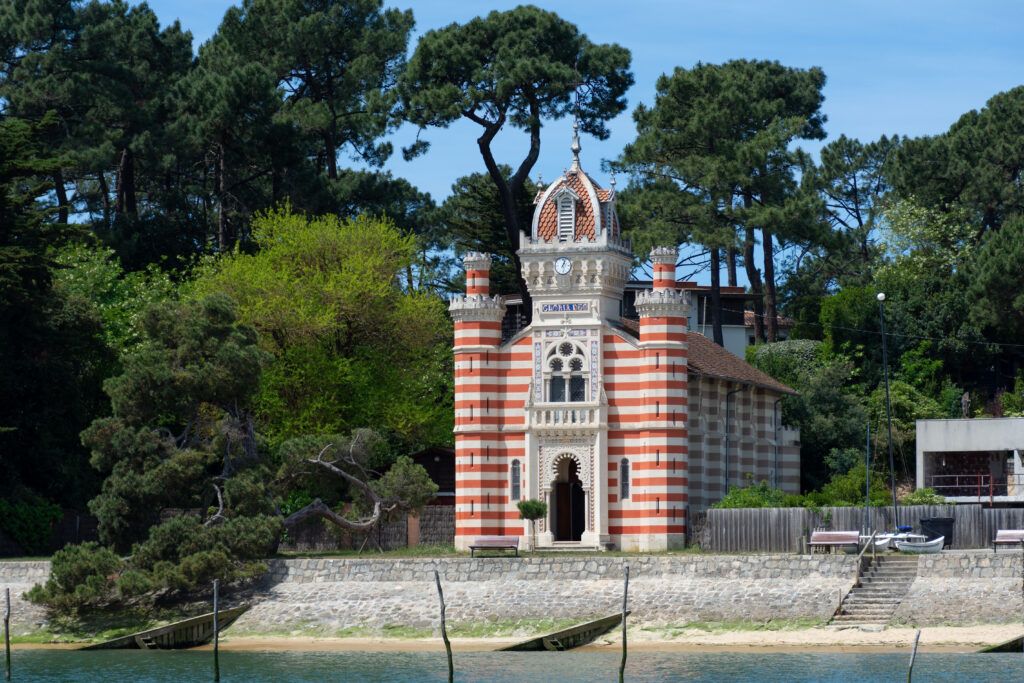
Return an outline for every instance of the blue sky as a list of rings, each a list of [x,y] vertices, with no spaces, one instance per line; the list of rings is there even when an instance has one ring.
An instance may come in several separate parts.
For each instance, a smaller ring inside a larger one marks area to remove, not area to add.
[[[1016,1],[975,0],[971,3],[940,0],[819,0],[815,1],[691,0],[565,0],[546,6],[576,25],[594,42],[616,42],[631,50],[636,83],[628,94],[629,109],[610,123],[612,134],[606,142],[583,136],[583,166],[604,186],[608,179],[599,171],[600,160],[616,157],[636,132],[630,115],[638,102],[652,103],[656,78],[678,66],[689,67],[698,62],[718,63],[737,58],[776,60],[793,67],[822,66],[828,78],[824,93],[829,141],[842,134],[868,141],[884,135],[929,135],[943,132],[964,112],[982,107],[990,96],[1024,83],[1024,8]],[[439,201],[449,195],[452,182],[461,175],[485,170],[475,143],[479,128],[468,122],[425,134],[433,147],[427,155],[408,163],[397,154],[386,166],[394,175],[404,177]],[[195,47],[212,36],[232,2],[225,0],[156,0],[150,4],[164,25],[177,19],[193,33]],[[414,10],[417,34],[495,10],[506,10],[522,3],[438,0],[396,1],[386,5]],[[564,120],[545,123],[541,157],[532,174],[552,181],[570,161],[571,122]],[[521,132],[508,128],[500,133],[494,149],[498,160],[514,165],[525,155],[527,140]],[[415,129],[401,129],[393,138],[396,148],[413,140]]]

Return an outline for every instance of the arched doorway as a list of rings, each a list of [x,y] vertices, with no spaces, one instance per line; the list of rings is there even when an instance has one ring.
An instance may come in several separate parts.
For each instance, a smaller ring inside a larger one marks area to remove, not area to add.
[[[586,528],[586,494],[579,476],[579,466],[575,459],[565,456],[557,463],[557,473],[553,489],[552,522],[551,526],[555,541],[580,541]]]

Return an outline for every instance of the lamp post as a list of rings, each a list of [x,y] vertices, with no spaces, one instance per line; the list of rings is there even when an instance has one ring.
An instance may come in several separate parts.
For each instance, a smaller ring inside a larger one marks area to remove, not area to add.
[[[896,492],[893,449],[891,422],[891,411],[887,359],[887,347],[884,318],[884,303],[886,296],[884,292],[879,292],[876,297],[879,302],[882,344],[883,369],[886,397],[886,408],[888,435],[888,445],[893,507],[894,511],[894,523],[898,530],[899,525]]]

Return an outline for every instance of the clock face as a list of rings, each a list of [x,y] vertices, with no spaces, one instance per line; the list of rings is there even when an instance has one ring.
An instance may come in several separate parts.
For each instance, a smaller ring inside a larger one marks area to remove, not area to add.
[[[555,261],[554,265],[555,269],[558,274],[568,274],[572,267],[571,261],[568,258],[562,257]]]

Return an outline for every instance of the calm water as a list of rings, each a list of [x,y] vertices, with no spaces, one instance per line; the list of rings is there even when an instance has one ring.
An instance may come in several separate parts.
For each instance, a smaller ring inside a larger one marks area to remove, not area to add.
[[[671,653],[637,652],[630,656],[627,666],[627,681],[832,681],[845,683],[867,681],[905,681],[909,654],[793,654]],[[220,655],[221,681],[254,683],[290,681],[373,681],[445,681],[448,673],[444,653],[286,652],[225,652]],[[12,653],[12,682],[70,681],[88,683],[115,683],[123,681],[149,681],[173,683],[212,680],[212,652],[153,652],[141,651],[80,653],[71,651],[17,650]],[[456,681],[617,681],[618,655],[611,653],[455,653]],[[1004,683],[1024,678],[1024,654],[919,654],[914,667],[914,683],[939,681]]]

